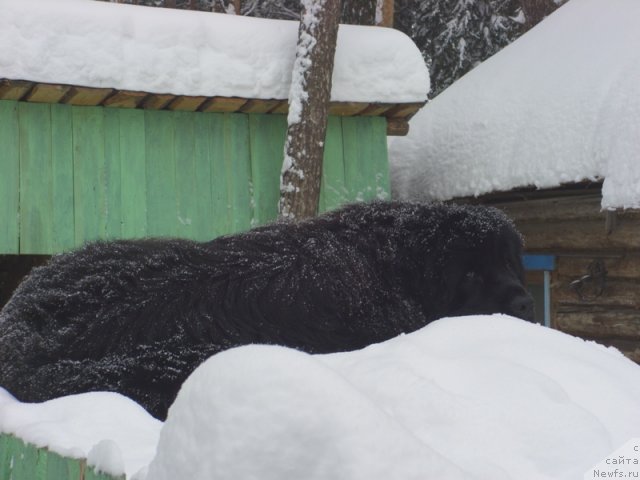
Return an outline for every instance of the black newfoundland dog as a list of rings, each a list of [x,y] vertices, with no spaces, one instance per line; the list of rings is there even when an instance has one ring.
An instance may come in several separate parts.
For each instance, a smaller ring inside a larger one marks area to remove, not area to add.
[[[277,223],[204,243],[174,239],[152,239],[93,243],[73,252],[53,257],[48,265],[34,269],[0,313],[0,384],[23,401],[40,401],[75,393],[102,390],[117,391],[141,403],[153,416],[164,418],[183,381],[204,359],[221,350],[249,343],[280,344],[316,354],[357,349],[422,327],[443,316],[501,312],[532,321],[532,300],[524,288],[520,237],[510,220],[495,208],[376,202],[352,205],[301,223]]]

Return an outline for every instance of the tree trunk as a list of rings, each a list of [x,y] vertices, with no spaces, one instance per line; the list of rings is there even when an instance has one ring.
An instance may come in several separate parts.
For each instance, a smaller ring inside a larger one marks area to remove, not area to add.
[[[316,216],[319,200],[323,154],[331,89],[332,72],[340,13],[340,0],[302,0],[303,8],[300,25],[289,100],[288,127],[281,178],[279,212],[281,218],[290,219],[300,219]]]
[[[394,0],[377,0],[376,23],[377,26],[387,27],[392,28],[394,25]]]

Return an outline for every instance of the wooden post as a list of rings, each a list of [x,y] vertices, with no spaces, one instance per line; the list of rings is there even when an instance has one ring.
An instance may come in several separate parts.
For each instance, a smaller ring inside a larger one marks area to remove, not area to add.
[[[392,28],[394,23],[394,0],[378,0],[378,6],[376,16],[376,25],[384,27]],[[381,13],[378,16],[378,10]]]

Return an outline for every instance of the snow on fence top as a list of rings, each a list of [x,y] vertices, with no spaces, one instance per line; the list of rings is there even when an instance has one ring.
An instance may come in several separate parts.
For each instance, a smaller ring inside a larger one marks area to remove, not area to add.
[[[213,13],[162,9],[84,0],[0,0],[0,79],[6,79],[180,95],[237,97],[257,99],[287,99],[297,40],[298,22],[269,20]],[[340,27],[333,79],[332,101],[404,103],[424,101],[429,87],[427,70],[419,50],[407,36],[393,29],[344,25]]]
[[[529,186],[544,188],[587,179],[604,178],[602,208],[640,208],[640,27],[640,3],[636,0],[572,0],[525,35],[463,77],[425,107],[411,120],[411,135],[391,142],[392,184],[397,197],[416,199],[447,199]]]

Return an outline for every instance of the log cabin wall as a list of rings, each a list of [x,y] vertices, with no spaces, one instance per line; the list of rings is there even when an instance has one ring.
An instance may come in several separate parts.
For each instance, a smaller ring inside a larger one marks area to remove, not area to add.
[[[515,222],[525,239],[526,253],[555,255],[556,261],[555,269],[551,274],[550,296],[551,300],[551,326],[565,332],[617,348],[634,361],[640,362],[640,210],[604,212],[600,208],[601,196],[599,184],[585,189],[572,190],[540,191],[508,197],[485,197],[479,202],[493,205],[505,211]]]

